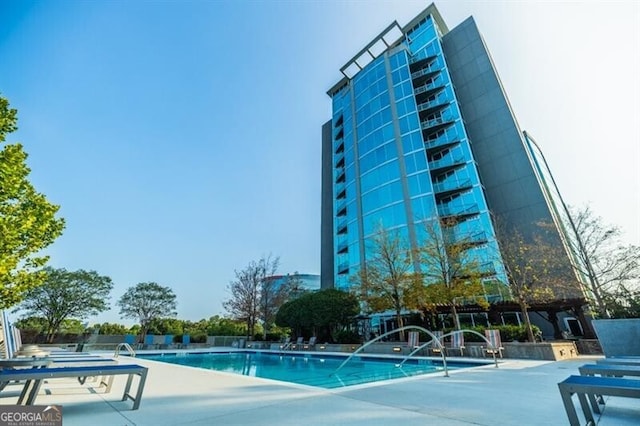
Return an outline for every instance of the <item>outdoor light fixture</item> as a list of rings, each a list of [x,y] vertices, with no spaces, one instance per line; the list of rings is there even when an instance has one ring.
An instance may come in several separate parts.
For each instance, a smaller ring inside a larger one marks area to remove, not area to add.
[[[318,347],[320,348],[319,349],[323,350],[326,348],[324,347],[326,346],[322,345]]]
[[[401,352],[402,348],[401,350],[401,347],[393,347],[393,351],[396,352]]]

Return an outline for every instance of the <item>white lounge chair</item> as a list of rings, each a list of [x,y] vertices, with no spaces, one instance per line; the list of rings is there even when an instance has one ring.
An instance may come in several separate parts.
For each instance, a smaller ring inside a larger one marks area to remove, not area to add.
[[[455,350],[460,352],[460,356],[463,356],[465,347],[464,344],[464,336],[462,331],[454,331],[451,335],[451,343],[449,347],[448,346],[448,351],[451,350]]]
[[[503,356],[502,352],[504,349],[502,345],[500,331],[498,330],[487,329],[484,331],[486,339],[490,342],[486,348],[486,354],[499,354],[500,358],[504,357]]]

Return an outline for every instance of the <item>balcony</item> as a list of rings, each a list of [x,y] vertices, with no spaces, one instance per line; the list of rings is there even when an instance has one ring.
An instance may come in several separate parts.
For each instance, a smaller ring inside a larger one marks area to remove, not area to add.
[[[348,252],[348,244],[346,243],[342,243],[337,246],[337,253],[339,254],[343,254]]]
[[[343,186],[345,185],[337,185],[339,186],[343,189],[338,190],[340,189],[336,188],[336,194],[337,192],[336,198],[337,200],[341,200],[346,198],[346,188]]]
[[[455,218],[467,216],[473,216],[479,214],[479,209],[476,203],[472,204],[457,206],[450,206],[446,204],[438,204],[437,207],[438,214],[441,219]]]
[[[450,101],[446,99],[435,99],[435,100],[422,103],[418,105],[417,110],[422,116],[430,114],[442,109],[450,104]]]
[[[410,62],[410,70],[413,72],[422,68],[437,59],[437,55],[435,55],[424,58],[411,58],[409,62]]]
[[[337,268],[337,273],[340,275],[349,273],[349,267],[347,262],[342,262],[344,263],[339,264]]]
[[[429,67],[412,74],[412,83],[413,87],[418,87],[422,86],[430,79],[437,78],[440,74],[440,69],[436,67]]]
[[[344,152],[335,155],[336,162],[335,163],[335,167],[338,168],[344,167],[345,163],[345,159]]]
[[[485,231],[478,231],[480,232],[470,233],[461,237],[459,241],[460,243],[472,245],[477,245],[486,243],[489,240]]]
[[[496,274],[496,270],[495,266],[493,262],[488,262],[482,264],[478,266],[478,270],[482,277],[492,276]]]
[[[336,171],[335,175],[336,181],[335,179],[336,184],[340,183],[344,183],[346,180],[345,170],[342,168],[337,171]]]
[[[347,229],[348,229],[346,220],[345,220],[338,223],[337,228],[337,234],[339,235],[343,235],[347,233]]]
[[[343,125],[343,120],[344,122],[343,115],[340,115],[336,121],[334,125],[334,128],[338,128]]]
[[[446,171],[450,169],[454,169],[462,166],[466,163],[466,159],[461,155],[454,158],[450,155],[445,156],[445,157],[435,161],[429,161],[428,165],[432,175],[439,174]]]
[[[445,88],[444,79],[440,77],[438,77],[431,82],[421,85],[414,84],[414,94],[417,98],[419,94],[421,99],[427,97]]]
[[[339,204],[336,210],[336,215],[339,217],[346,216],[347,211],[347,207],[346,202],[343,202]]]
[[[453,135],[443,134],[443,135],[435,139],[425,141],[425,148],[428,156],[429,155],[448,147],[454,146],[460,143],[460,141],[457,135]]]
[[[428,132],[422,132],[426,137],[453,124],[455,122],[455,118],[451,117],[441,117],[421,122],[421,128]]]
[[[485,231],[466,232],[460,232],[455,230],[455,228],[449,228],[445,233],[445,237],[450,244],[470,246],[478,245],[487,242],[487,237]]]
[[[344,134],[344,130],[341,126],[339,129],[339,130],[333,139],[337,141],[343,138]]]
[[[344,142],[342,139],[335,145],[337,145],[335,150],[335,154],[339,154],[344,152]]]
[[[470,180],[466,180],[462,182],[451,180],[442,182],[433,184],[433,189],[437,200],[453,194],[466,191],[472,188],[472,184]]]

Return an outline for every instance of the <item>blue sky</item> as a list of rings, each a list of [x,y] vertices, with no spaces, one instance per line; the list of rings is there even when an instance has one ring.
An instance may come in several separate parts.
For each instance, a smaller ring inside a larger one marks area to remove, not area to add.
[[[92,269],[115,280],[112,302],[137,282],[154,281],[173,288],[177,295],[179,318],[195,320],[223,313],[222,303],[235,270],[268,253],[281,256],[281,272],[320,273],[320,127],[330,116],[330,101],[324,92],[340,79],[339,68],[394,19],[402,26],[430,3],[419,1],[156,1],[136,2],[114,1],[5,1],[0,3],[0,91],[19,112],[19,131],[9,137],[9,142],[22,142],[28,152],[34,186],[60,207],[68,228],[48,251],[53,267]],[[580,3],[490,2],[445,1],[436,4],[450,28],[473,14],[486,41],[521,126],[532,134],[544,151],[565,199],[574,206],[589,203],[600,216],[624,229],[627,242],[640,244],[640,7],[633,2]],[[115,307],[93,321],[121,321]]]

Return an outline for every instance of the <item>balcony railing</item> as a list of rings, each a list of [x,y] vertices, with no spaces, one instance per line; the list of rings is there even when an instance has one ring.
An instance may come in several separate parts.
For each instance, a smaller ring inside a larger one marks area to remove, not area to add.
[[[436,109],[440,107],[441,108],[447,106],[450,102],[450,101],[443,97],[442,98],[427,102],[422,103],[417,106],[417,111],[420,112],[432,109]]]
[[[453,159],[451,156],[447,156],[439,160],[433,161],[429,161],[429,167],[432,171],[444,168],[462,164],[466,163],[464,156],[459,156]]]
[[[482,264],[478,266],[478,270],[481,275],[486,276],[494,275],[496,274],[496,270],[495,266],[493,262],[488,262]]]
[[[421,124],[422,129],[426,130],[434,127],[440,125],[448,124],[453,122],[455,121],[453,117],[449,117],[448,116],[444,117],[441,117],[426,121],[422,121]]]
[[[337,273],[340,274],[347,274],[349,271],[349,266],[347,262],[342,262],[344,263],[339,264],[337,269]]]
[[[472,187],[471,180],[466,180],[462,182],[453,180],[451,181],[446,181],[438,183],[434,183],[433,186],[434,193],[438,193],[451,192],[458,190],[462,191],[471,187]]]
[[[430,55],[432,56],[425,57],[415,56],[410,58],[409,62],[411,67],[420,66],[419,64],[422,63],[427,63],[432,61],[436,59],[438,55]]]
[[[425,147],[427,150],[440,147],[446,145],[459,142],[458,134],[450,134],[446,133],[441,136],[435,139],[425,141]]]
[[[415,72],[411,73],[411,77],[412,79],[416,79],[421,77],[425,75],[440,71],[442,68],[438,62],[436,61],[426,66]]]
[[[345,220],[346,221],[341,221],[337,226],[337,234],[340,235],[347,233],[347,229],[348,229],[347,225],[347,221]]]
[[[414,89],[414,95],[418,95],[432,90],[434,91],[442,89],[445,87],[444,80],[440,75],[431,82],[420,86],[419,86]]]
[[[476,203],[470,204],[454,206],[443,204],[437,206],[438,214],[441,218],[443,218],[468,215],[479,214],[479,209]]]
[[[448,243],[453,245],[465,247],[470,247],[485,243],[487,239],[486,233],[483,231],[472,233],[461,233],[450,230],[445,233],[445,237]]]

